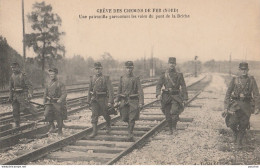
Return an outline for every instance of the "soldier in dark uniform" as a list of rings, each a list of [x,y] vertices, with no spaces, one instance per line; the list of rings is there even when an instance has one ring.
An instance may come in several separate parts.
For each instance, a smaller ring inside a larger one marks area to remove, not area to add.
[[[176,71],[176,58],[174,57],[170,57],[168,61],[168,69],[161,75],[156,87],[156,96],[158,100],[161,100],[161,107],[162,111],[164,114],[169,127],[170,133],[171,134],[173,134],[173,129],[176,130],[176,126],[179,119],[179,114],[184,110],[184,106],[186,103],[188,99],[188,95],[185,82],[184,79],[183,74]],[[164,85],[165,89],[162,90],[162,95],[161,93],[161,89]]]
[[[96,62],[94,65],[95,71],[96,74],[92,77],[91,75],[90,79],[90,83],[89,87],[88,94],[87,102],[90,104],[92,113],[91,120],[92,125],[93,127],[93,131],[89,138],[94,138],[97,134],[97,128],[98,118],[99,116],[103,116],[106,121],[106,133],[108,134],[111,130],[111,118],[108,113],[108,108],[112,108],[114,101],[114,94],[112,85],[109,76],[104,76],[102,73],[102,66],[100,62]]]
[[[249,69],[248,68],[248,63],[244,62],[243,62],[239,64],[239,75],[233,78],[228,87],[225,98],[224,105],[225,110],[223,114],[226,119],[225,118],[226,124],[226,125],[232,129],[233,133],[234,141],[237,145],[241,147],[244,136],[246,132],[246,129],[250,127],[249,118],[250,120],[251,113],[254,113],[254,107],[256,107],[256,113],[260,112],[259,111],[260,99],[259,92],[256,81],[255,80],[253,76],[249,76],[248,73]]]
[[[29,102],[33,95],[33,88],[31,83],[27,77],[25,73],[21,72],[20,67],[20,65],[16,62],[15,62],[11,64],[11,66],[13,73],[10,79],[10,92],[9,101],[12,102],[13,114],[15,125],[17,127],[21,126],[20,125],[20,111],[22,111],[25,113],[29,113],[36,117],[36,115],[37,109],[32,105]]]
[[[45,89],[44,93],[43,102],[45,106],[45,113],[44,111],[45,120],[48,121],[51,127],[49,131],[51,133],[55,131],[54,119],[55,120],[57,121],[58,129],[58,134],[62,136],[63,116],[64,110],[66,110],[66,100],[67,94],[66,89],[64,84],[58,80],[57,76],[58,72],[58,69],[54,68],[50,68],[52,69],[49,69],[50,82],[49,83]]]
[[[128,123],[128,139],[129,141],[133,140],[133,131],[135,123],[135,121],[139,119],[139,117],[140,111],[144,103],[144,98],[143,91],[139,77],[134,76],[133,73],[134,66],[132,61],[127,61],[125,64],[126,71],[125,75],[120,77],[120,81],[115,106],[119,106],[120,115],[121,115],[123,121]]]

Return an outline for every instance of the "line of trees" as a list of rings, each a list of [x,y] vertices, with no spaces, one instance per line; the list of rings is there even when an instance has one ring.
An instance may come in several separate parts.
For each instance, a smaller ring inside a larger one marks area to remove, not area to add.
[[[105,52],[101,55],[99,59],[94,59],[90,56],[86,58],[77,54],[71,58],[65,58],[66,51],[65,48],[60,41],[62,37],[65,33],[60,30],[62,21],[58,14],[54,13],[51,5],[48,5],[43,2],[33,4],[32,12],[27,15],[31,28],[30,33],[26,34],[24,41],[27,47],[33,49],[36,54],[36,58],[26,58],[26,72],[31,79],[35,86],[35,87],[44,86],[47,73],[45,69],[54,66],[58,67],[61,79],[67,84],[72,84],[83,80],[87,80],[92,73],[92,69],[95,61],[100,61],[104,67],[105,73],[109,75],[113,78],[118,78],[122,73],[124,62],[120,62],[114,59],[111,53]],[[22,64],[22,58],[13,48],[9,46],[5,38],[0,35],[0,86],[2,89],[7,86],[11,73],[10,64],[12,61],[16,61]],[[137,75],[144,77],[148,77],[150,74],[150,68],[154,68],[155,75],[160,75],[163,70],[167,68],[167,63],[157,58],[142,58],[134,61],[135,68],[134,70]],[[210,60],[203,64],[199,61],[197,61],[197,69],[199,74],[202,70],[202,67],[208,71],[213,72],[223,72],[227,69],[228,63],[227,62],[217,62],[214,60]],[[189,61],[177,66],[180,72],[194,74],[195,61]]]

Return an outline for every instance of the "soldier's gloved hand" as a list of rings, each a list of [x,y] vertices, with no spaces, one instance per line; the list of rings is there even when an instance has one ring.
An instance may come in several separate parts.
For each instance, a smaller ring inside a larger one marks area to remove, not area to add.
[[[115,102],[114,107],[118,107],[119,106],[119,102]]]
[[[188,105],[187,104],[187,100],[184,100],[183,103],[184,106]]]
[[[259,113],[259,109],[256,109],[255,111],[255,115],[258,115]]]
[[[228,110],[226,108],[222,114],[222,117],[225,118],[227,116],[228,112]]]
[[[158,95],[157,98],[157,100],[161,100],[161,95]]]
[[[139,108],[142,109],[143,108],[143,104],[139,104]]]
[[[33,96],[31,93],[28,93],[28,99],[30,100]]]
[[[7,101],[9,102],[13,102],[13,98],[11,97],[9,97]]]
[[[112,104],[110,103],[109,102],[107,106],[109,107],[112,107]]]
[[[59,100],[57,100],[57,103],[61,103],[62,102],[59,98]]]

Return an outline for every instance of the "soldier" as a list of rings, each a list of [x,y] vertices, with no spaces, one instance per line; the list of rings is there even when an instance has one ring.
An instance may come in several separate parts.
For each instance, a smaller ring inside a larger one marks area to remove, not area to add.
[[[13,72],[12,77],[11,75],[9,86],[10,84],[10,92],[9,101],[12,102],[13,114],[15,125],[15,127],[20,127],[20,111],[22,111],[25,113],[29,113],[36,117],[36,115],[37,109],[32,105],[29,102],[33,95],[33,88],[31,83],[27,77],[25,73],[21,72],[20,67],[20,65],[16,62],[15,62],[11,64],[11,68]]]
[[[108,113],[108,108],[111,108],[114,102],[114,94],[112,85],[109,76],[104,76],[102,73],[102,66],[100,62],[95,62],[97,63],[94,63],[95,72],[95,76],[94,77],[90,76],[90,83],[89,87],[88,94],[87,102],[90,104],[92,113],[91,120],[92,125],[93,127],[93,131],[89,138],[94,138],[97,134],[97,128],[98,118],[99,116],[103,116],[106,121],[106,132],[108,135],[111,130],[111,119]]]
[[[134,76],[133,73],[134,66],[132,61],[127,61],[125,64],[126,73],[125,75],[120,77],[120,82],[119,84],[117,97],[115,106],[119,106],[120,115],[121,115],[123,121],[128,123],[128,140],[131,141],[133,140],[133,131],[135,123],[135,121],[139,119],[139,117],[140,111],[144,103],[143,88],[142,90],[141,83],[139,77]]]
[[[184,79],[183,74],[176,71],[176,58],[174,57],[170,57],[168,61],[168,69],[161,75],[156,87],[156,96],[158,100],[161,100],[161,107],[162,111],[164,114],[169,127],[170,134],[173,134],[173,129],[174,129],[176,133],[176,126],[179,119],[179,114],[184,110],[184,106],[186,103],[188,99],[188,95],[185,82]],[[162,90],[162,95],[161,93],[161,89],[164,85],[165,89]],[[181,90],[180,92],[180,88],[181,86]]]
[[[62,136],[63,117],[64,110],[66,110],[65,106],[66,104],[66,100],[67,94],[66,89],[64,84],[57,79],[58,69],[54,68],[50,68],[52,69],[49,69],[49,73],[50,81],[46,88],[45,88],[43,100],[43,104],[45,105],[45,110],[44,114],[45,118],[45,121],[48,121],[51,127],[49,131],[51,133],[55,132],[55,128],[54,121],[55,119],[57,121],[58,129],[58,134]]]
[[[233,78],[230,83],[227,90],[224,105],[225,111],[224,109],[223,117],[225,117],[226,125],[232,129],[233,133],[233,139],[235,143],[237,143],[238,147],[241,147],[244,136],[246,132],[246,129],[250,127],[249,118],[250,120],[251,113],[254,113],[254,103],[256,106],[256,115],[259,111],[260,99],[259,92],[256,81],[253,76],[249,76],[248,73],[249,69],[248,68],[248,63],[243,62],[239,64],[239,75]]]

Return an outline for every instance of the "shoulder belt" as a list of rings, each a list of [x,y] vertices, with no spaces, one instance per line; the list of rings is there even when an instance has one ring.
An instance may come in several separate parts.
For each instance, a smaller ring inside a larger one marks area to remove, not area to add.
[[[175,85],[175,84],[169,75],[169,72],[166,70],[165,74],[165,78],[169,80],[172,84],[174,87]]]
[[[243,92],[248,84],[249,86],[251,81],[251,76],[249,76],[246,82],[246,83],[242,89]],[[241,85],[242,85],[242,83],[240,79],[240,77],[236,77],[235,79],[235,83]]]

